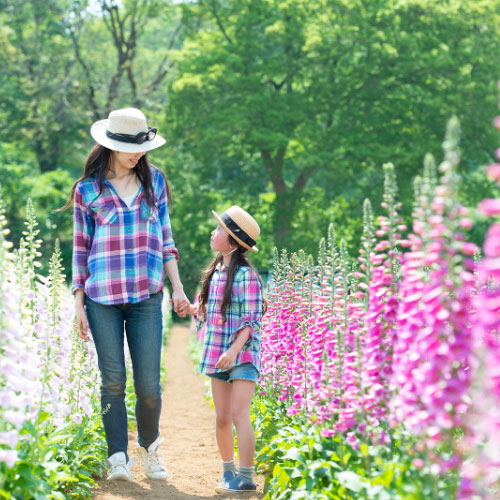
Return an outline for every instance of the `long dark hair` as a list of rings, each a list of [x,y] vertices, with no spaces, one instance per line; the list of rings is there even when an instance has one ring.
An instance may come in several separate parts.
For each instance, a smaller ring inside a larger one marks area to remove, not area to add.
[[[104,180],[109,172],[111,165],[111,150],[97,143],[91,150],[85,162],[83,175],[76,181],[72,187],[69,198],[66,204],[58,210],[61,211],[70,207],[73,203],[75,190],[78,183],[91,177],[95,177],[99,184],[99,192],[98,196],[100,196],[104,189]],[[150,207],[154,205],[154,197],[152,177],[146,153],[139,160],[132,170],[138,178],[143,187],[143,196]],[[172,198],[170,188],[167,180],[163,172],[158,169],[163,176],[165,181],[168,204],[171,211],[172,208]]]
[[[267,302],[264,297],[263,292],[263,285],[261,277],[249,261],[246,254],[247,249],[241,246],[232,236],[228,234],[229,243],[233,246],[237,246],[236,251],[231,255],[231,259],[227,269],[227,280],[224,288],[221,308],[221,312],[224,322],[227,320],[226,315],[227,308],[231,306],[232,302],[231,296],[234,279],[235,274],[240,267],[245,266],[250,267],[256,274],[261,287],[262,305],[262,316],[267,312]],[[201,290],[199,296],[199,310],[204,318],[206,317],[208,300],[209,287],[210,281],[218,264],[222,262],[223,258],[222,254],[218,253],[203,273],[201,281]]]

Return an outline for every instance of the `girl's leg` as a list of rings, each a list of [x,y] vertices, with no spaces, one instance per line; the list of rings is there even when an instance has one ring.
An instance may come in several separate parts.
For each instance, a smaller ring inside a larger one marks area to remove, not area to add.
[[[253,467],[255,448],[255,438],[250,419],[250,409],[251,403],[255,390],[256,383],[254,381],[237,379],[233,381],[232,400],[232,420],[235,426],[237,436],[240,461],[240,467],[246,468]]]
[[[212,394],[216,412],[216,437],[222,460],[226,462],[233,460],[234,456],[234,439],[232,430],[231,401],[232,388],[231,384],[216,378],[211,378]]]
[[[161,367],[162,335],[163,330],[161,305],[163,294],[158,292],[142,302],[125,305],[125,327],[133,368],[134,384],[136,396],[136,414],[139,445],[147,450],[152,443],[156,441],[159,435],[159,422],[162,404],[160,379]]]
[[[89,325],[96,349],[102,382],[101,387],[101,407],[103,411],[103,422],[108,448],[108,457],[119,452],[124,452],[127,457],[128,440],[127,417],[125,402],[126,372],[124,356],[124,325],[123,306],[105,305],[97,303],[86,297],[85,302]]]

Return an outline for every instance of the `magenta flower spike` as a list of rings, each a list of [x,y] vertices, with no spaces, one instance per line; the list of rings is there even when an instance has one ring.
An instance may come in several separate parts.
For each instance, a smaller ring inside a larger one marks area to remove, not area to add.
[[[458,120],[452,119],[449,123],[444,147],[445,157],[439,168],[443,175],[437,184],[433,160],[426,156],[424,176],[417,184],[414,209],[413,235],[408,238],[412,242],[409,253],[404,254],[400,292],[401,301],[396,313],[397,326],[394,347],[392,386],[398,391],[390,403],[392,424],[401,423],[412,433],[421,437],[423,445],[430,452],[439,446],[455,454],[455,459],[446,461],[435,458],[436,467],[443,472],[460,467],[461,455],[456,449],[455,433],[464,425],[463,415],[468,405],[467,391],[470,385],[472,304],[471,299],[471,275],[467,269],[466,260],[474,249],[464,238],[460,221],[464,212],[457,202],[456,190],[459,180],[456,170],[458,162]]]

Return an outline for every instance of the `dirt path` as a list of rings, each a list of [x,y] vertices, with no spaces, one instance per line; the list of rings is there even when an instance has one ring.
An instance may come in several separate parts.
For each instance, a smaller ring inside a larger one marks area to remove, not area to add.
[[[122,500],[126,499],[171,500],[222,499],[226,500],[240,498],[256,500],[263,497],[263,493],[228,494],[218,495],[213,491],[220,477],[222,468],[216,444],[214,428],[214,411],[209,402],[204,397],[205,392],[204,377],[196,374],[193,364],[188,356],[187,349],[189,334],[188,328],[174,325],[164,357],[167,368],[167,380],[163,390],[163,408],[160,424],[160,433],[166,439],[159,450],[169,471],[168,481],[152,481],[145,477],[141,461],[133,468],[134,482],[101,480],[95,491],[94,500]],[[137,436],[130,434],[129,455],[138,457],[135,450]],[[257,477],[258,493],[263,491],[263,477]]]

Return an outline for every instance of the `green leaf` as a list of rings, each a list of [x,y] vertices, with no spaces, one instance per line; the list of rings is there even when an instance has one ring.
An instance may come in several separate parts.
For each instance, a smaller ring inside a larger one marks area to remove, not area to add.
[[[336,477],[340,484],[346,488],[353,491],[357,493],[362,490],[365,485],[363,479],[357,474],[351,471],[343,471],[336,474]]]
[[[285,453],[283,458],[295,461],[299,461],[300,459],[304,460],[304,458],[301,452],[298,448],[294,447],[292,448],[291,448]]]
[[[281,469],[278,478],[278,483],[283,491],[286,490],[289,482],[289,477],[287,473],[286,473],[284,469]]]

